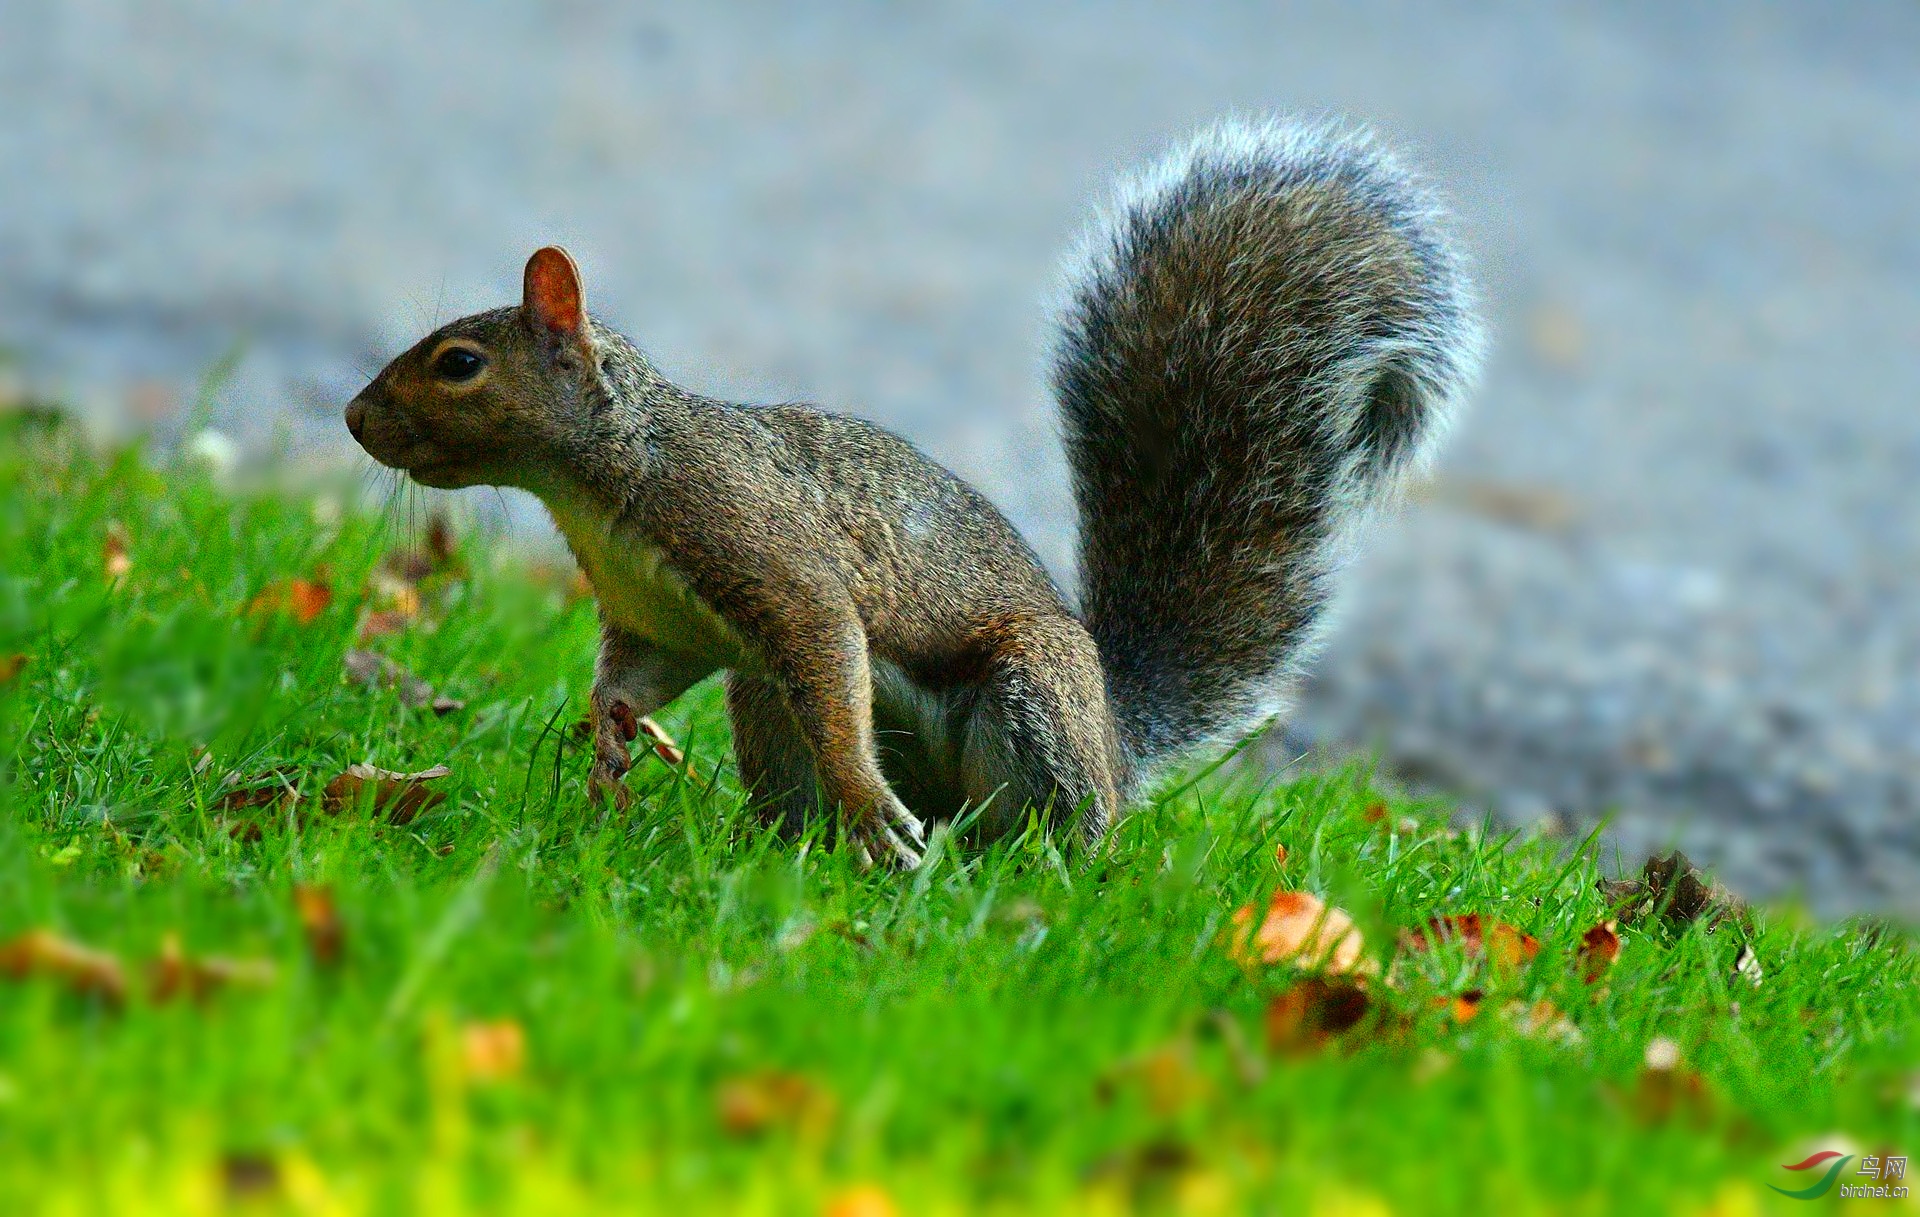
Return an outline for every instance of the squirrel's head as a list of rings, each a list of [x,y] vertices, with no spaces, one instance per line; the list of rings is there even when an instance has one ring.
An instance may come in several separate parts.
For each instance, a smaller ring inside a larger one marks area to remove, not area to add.
[[[467,316],[440,328],[388,364],[346,408],[345,421],[354,438],[380,463],[403,470],[422,485],[447,488],[481,484],[525,485],[539,480],[546,468],[565,468],[565,454],[581,442],[601,394],[598,355],[578,269],[564,249],[549,246],[536,251],[525,266],[522,304]]]

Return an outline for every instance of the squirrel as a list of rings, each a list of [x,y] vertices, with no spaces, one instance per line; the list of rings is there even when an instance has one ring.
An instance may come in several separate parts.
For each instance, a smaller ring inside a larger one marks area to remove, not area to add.
[[[1429,455],[1476,374],[1482,340],[1467,279],[1431,194],[1363,129],[1273,120],[1219,123],[1125,184],[1076,254],[1050,370],[1081,524],[1077,614],[1013,527],[980,493],[893,433],[864,421],[795,404],[748,406],[712,399],[670,382],[627,338],[587,312],[580,271],[561,248],[540,248],[525,265],[522,303],[450,322],[392,361],[345,408],[346,426],[369,455],[426,486],[513,485],[542,499],[593,588],[603,629],[590,707],[595,743],[589,791],[623,806],[635,722],[722,669],[739,773],[757,809],[789,831],[817,811],[835,814],[861,858],[917,866],[928,821],[972,812],[989,833],[1025,823],[1030,809],[1078,825],[1094,841],[1167,765],[1205,745],[1240,737],[1281,711],[1324,625],[1335,573],[1369,517]]]

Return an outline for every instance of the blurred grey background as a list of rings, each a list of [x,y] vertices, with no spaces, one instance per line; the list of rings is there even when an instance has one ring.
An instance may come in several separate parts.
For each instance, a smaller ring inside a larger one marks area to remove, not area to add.
[[[1435,477],[1354,569],[1345,621],[1273,757],[1313,746],[1380,748],[1387,769],[1518,822],[1579,829],[1609,815],[1622,858],[1677,841],[1753,896],[1801,892],[1819,909],[1920,911],[1920,409],[1920,8],[1907,4],[963,5],[348,4],[234,5],[205,0],[5,0],[0,14],[0,337],[24,382],[110,416],[176,425],[211,365],[239,351],[212,421],[253,453],[278,445],[317,467],[356,459],[337,412],[365,376],[436,321],[515,298],[522,259],[538,243],[565,242],[585,267],[591,303],[692,387],[739,398],[805,398],[887,422],[984,487],[1068,577],[1072,516],[1041,373],[1057,259],[1115,173],[1225,111],[1341,112],[1376,125],[1452,197],[1500,342],[1482,391]]]

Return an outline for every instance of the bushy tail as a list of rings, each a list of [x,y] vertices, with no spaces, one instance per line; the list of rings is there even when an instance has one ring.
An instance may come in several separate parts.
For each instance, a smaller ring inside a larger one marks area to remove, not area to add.
[[[1280,710],[1315,639],[1341,553],[1367,515],[1430,450],[1474,374],[1481,342],[1462,268],[1439,230],[1433,201],[1370,137],[1331,126],[1222,124],[1124,188],[1118,209],[1096,231],[1076,276],[1052,370],[1083,529],[1081,568],[1083,616],[1102,653],[1123,743],[1136,779],[1195,745],[1241,733]]]

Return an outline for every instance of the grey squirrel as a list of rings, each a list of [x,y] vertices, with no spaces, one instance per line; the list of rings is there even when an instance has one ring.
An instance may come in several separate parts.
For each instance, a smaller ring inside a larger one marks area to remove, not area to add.
[[[1029,806],[1072,817],[1095,839],[1166,764],[1279,713],[1321,627],[1336,565],[1373,508],[1428,454],[1473,378],[1481,344],[1467,283],[1428,193],[1364,132],[1275,121],[1216,125],[1126,185],[1079,255],[1051,366],[1081,523],[1081,612],[1072,610],[1016,531],[982,495],[898,437],[870,423],[797,405],[740,406],[673,385],[627,339],[586,313],[580,273],[564,250],[544,247],[525,264],[523,302],[448,323],[393,361],[346,408],[347,427],[370,455],[427,486],[515,485],[542,498],[596,592],[603,638],[591,702],[596,750],[589,787],[622,803],[636,721],[722,669],[740,776],[765,814],[792,828],[821,805],[835,812],[862,855],[914,866],[924,845],[925,820],[979,808],[988,829],[1022,822]]]

